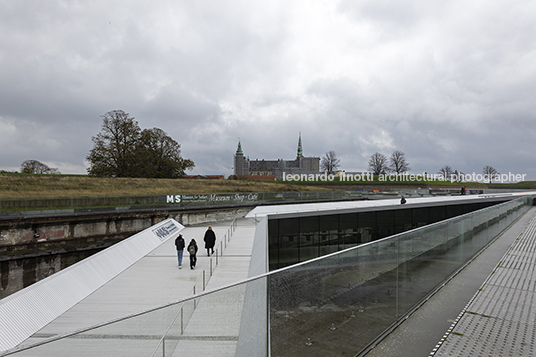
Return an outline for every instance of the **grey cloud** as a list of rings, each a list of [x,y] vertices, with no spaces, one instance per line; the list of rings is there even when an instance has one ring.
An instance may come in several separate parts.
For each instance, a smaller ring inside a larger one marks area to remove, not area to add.
[[[446,164],[463,171],[480,171],[483,165],[492,165],[500,171],[529,171],[536,179],[536,170],[532,168],[535,106],[533,96],[536,80],[536,27],[533,20],[536,8],[531,2],[496,2],[487,6],[459,1],[432,3],[422,0],[395,2],[363,0],[336,3],[304,2],[219,2],[213,3],[163,1],[151,4],[144,1],[114,2],[2,2],[0,6],[0,31],[9,35],[0,37],[0,130],[9,134],[0,141],[0,169],[17,168],[23,160],[31,158],[84,173],[84,158],[91,147],[91,137],[99,133],[102,113],[119,108],[135,116],[143,128],[160,127],[181,144],[184,156],[196,161],[196,173],[229,175],[239,136],[250,159],[294,158],[298,135],[301,131],[306,155],[322,156],[329,150],[336,151],[345,170],[365,170],[369,156],[379,150],[388,156],[395,148],[406,153],[413,172],[434,172]]]

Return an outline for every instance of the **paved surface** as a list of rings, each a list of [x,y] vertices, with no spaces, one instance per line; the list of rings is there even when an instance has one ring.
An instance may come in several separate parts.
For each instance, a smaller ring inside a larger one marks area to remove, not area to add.
[[[535,266],[536,253],[534,249],[536,234],[533,227],[536,223],[536,206],[523,216],[422,306],[367,354],[367,357],[374,356],[382,357],[397,356],[426,356],[430,355],[443,356],[528,356],[534,353],[520,354],[517,348],[524,347],[523,351],[530,350],[525,344],[529,343],[531,350],[535,348],[533,331],[527,322],[530,318],[534,324],[534,308],[536,304],[534,285],[530,286],[532,272]],[[498,280],[504,283],[514,284],[514,288],[496,285]],[[515,321],[514,316],[524,316],[523,321]],[[518,275],[518,282],[513,281],[514,275]],[[517,300],[511,300],[515,296],[521,297]],[[503,346],[503,352],[498,348]],[[496,274],[501,271],[501,275]]]
[[[238,219],[237,227],[228,243],[221,243],[232,222],[213,223],[212,226],[217,236],[216,247],[219,251],[223,247],[223,256],[219,256],[217,267],[215,256],[209,258],[204,248],[203,237],[207,225],[187,227],[181,232],[187,244],[194,237],[199,245],[197,266],[193,271],[189,267],[189,256],[185,249],[182,269],[178,269],[178,261],[173,239],[168,240],[149,254],[28,339],[23,344],[33,343],[52,336],[107,321],[192,295],[195,284],[197,293],[202,292],[204,270],[206,290],[210,290],[248,278],[255,227],[252,219]],[[233,294],[214,302],[209,298],[202,298],[197,307],[184,332],[188,343],[204,347],[204,355],[210,355],[210,350],[207,346],[206,336],[213,336],[215,356],[234,355],[237,343],[243,296],[243,292],[235,290]],[[75,351],[85,350],[88,356],[101,355],[116,355],[109,339],[102,340],[102,351],[97,351],[100,343],[90,340],[101,338],[100,331],[88,332],[85,338],[70,338],[39,349],[40,356],[56,356]],[[116,337],[121,348],[146,349],[151,353],[155,345],[154,338],[145,333],[155,321],[144,321],[129,329],[119,323],[106,328],[106,333]],[[222,317],[214,316],[214,304],[218,305],[227,304],[227,309],[220,309],[234,312]],[[198,340],[205,340],[201,345]]]
[[[518,237],[482,286],[449,330],[447,336],[440,342],[439,347],[432,355],[439,356],[534,356],[536,352],[536,271],[536,218],[534,212],[527,227]]]

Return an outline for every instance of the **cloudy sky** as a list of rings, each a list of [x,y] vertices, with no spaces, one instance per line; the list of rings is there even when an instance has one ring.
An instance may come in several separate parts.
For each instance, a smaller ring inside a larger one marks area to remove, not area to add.
[[[467,173],[481,173],[483,166],[490,165],[502,173],[527,174],[527,178],[536,179],[536,1],[431,1],[427,0],[277,1],[166,1],[107,1],[0,0],[0,170],[18,170],[25,159],[36,159],[65,173],[87,173],[85,158],[92,146],[91,138],[100,131],[103,113],[120,108],[134,117],[142,128],[160,127],[181,144],[183,156],[196,162],[192,173],[230,175],[239,136],[245,154],[252,159],[295,159],[298,136],[301,131],[305,155],[323,157],[327,151],[334,150],[346,171],[365,171],[369,157],[377,151],[388,156],[396,149],[405,153],[413,173],[436,172],[445,165]]]

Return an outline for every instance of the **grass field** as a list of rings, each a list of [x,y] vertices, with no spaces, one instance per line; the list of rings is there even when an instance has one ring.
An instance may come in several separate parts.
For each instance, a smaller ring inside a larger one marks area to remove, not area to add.
[[[51,197],[119,196],[128,196],[132,195],[141,196],[159,195],[179,193],[183,194],[206,193],[255,192],[323,191],[322,190],[342,189],[349,186],[362,186],[374,188],[380,188],[384,186],[403,186],[408,185],[426,187],[441,186],[445,187],[450,186],[459,187],[463,185],[469,187],[527,189],[536,189],[535,181],[509,184],[452,183],[448,181],[430,181],[422,182],[398,181],[394,182],[374,180],[369,182],[351,181],[341,182],[337,177],[334,181],[300,182],[229,180],[162,179],[124,178],[99,178],[82,175],[43,175],[21,174],[0,174],[0,198],[11,198],[34,197],[38,198]]]
[[[232,180],[206,180],[184,179],[154,179],[132,178],[99,178],[80,175],[42,175],[20,174],[0,174],[0,197],[7,198],[38,197],[73,197],[96,196],[116,196],[133,195],[140,196],[161,195],[179,193],[183,194],[196,193],[260,192],[307,191],[322,190],[315,186],[286,184],[278,182]]]

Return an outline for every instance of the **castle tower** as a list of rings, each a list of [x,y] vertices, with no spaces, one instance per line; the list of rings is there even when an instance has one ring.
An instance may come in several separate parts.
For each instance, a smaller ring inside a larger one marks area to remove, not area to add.
[[[239,138],[239,140],[237,150],[234,156],[234,175],[245,175],[249,174],[248,160],[244,157],[243,151],[241,147],[241,143]]]
[[[301,138],[301,133],[300,131],[299,138],[297,154],[297,159],[298,159],[302,157],[303,157],[302,143]]]

